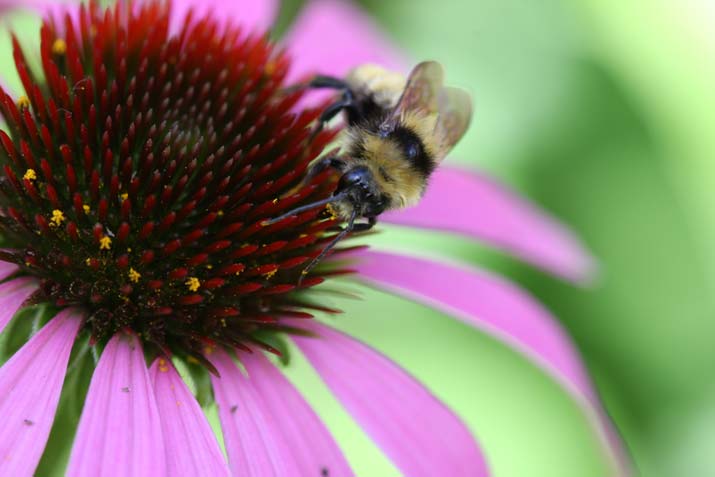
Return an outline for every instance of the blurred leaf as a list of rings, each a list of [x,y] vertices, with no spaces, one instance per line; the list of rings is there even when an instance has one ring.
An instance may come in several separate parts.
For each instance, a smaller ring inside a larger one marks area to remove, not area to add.
[[[73,348],[58,407],[46,447],[36,472],[37,476],[62,476],[68,462],[74,438],[95,365],[92,355],[88,336],[83,336],[77,340]]]
[[[667,408],[690,399],[702,390],[702,379],[715,364],[712,340],[715,332],[710,293],[705,281],[706,267],[697,248],[697,242],[664,165],[666,154],[623,85],[597,62],[575,62],[571,105],[549,133],[535,138],[525,153],[524,181],[537,199],[580,231],[602,262],[604,274],[601,286],[593,292],[576,292],[557,282],[546,281],[531,273],[525,273],[527,286],[532,289],[561,317],[584,351],[598,381],[607,385],[607,402],[618,409],[626,435],[644,472],[657,456],[644,440],[652,422]]]

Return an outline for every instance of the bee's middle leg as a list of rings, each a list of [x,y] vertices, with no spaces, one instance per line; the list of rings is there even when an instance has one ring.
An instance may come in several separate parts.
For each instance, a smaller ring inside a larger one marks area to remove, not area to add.
[[[359,113],[355,95],[349,85],[344,80],[334,77],[318,75],[306,84],[308,88],[323,89],[334,89],[342,92],[342,97],[338,100],[330,105],[321,113],[316,126],[310,137],[313,138],[324,129],[325,125],[336,116],[343,111],[347,111],[349,116],[355,116]]]

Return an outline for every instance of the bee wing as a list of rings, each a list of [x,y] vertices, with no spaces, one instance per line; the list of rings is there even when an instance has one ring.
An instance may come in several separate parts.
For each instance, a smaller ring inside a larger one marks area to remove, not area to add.
[[[410,73],[407,79],[405,88],[393,112],[393,116],[398,116],[407,111],[422,110],[430,114],[438,112],[439,102],[439,94],[442,89],[444,74],[442,66],[438,62],[432,61],[425,61],[416,65]]]
[[[446,87],[439,92],[438,103],[438,119],[435,127],[435,131],[440,138],[440,152],[438,160],[442,160],[464,134],[470,123],[472,115],[472,102],[470,94],[460,88]]]

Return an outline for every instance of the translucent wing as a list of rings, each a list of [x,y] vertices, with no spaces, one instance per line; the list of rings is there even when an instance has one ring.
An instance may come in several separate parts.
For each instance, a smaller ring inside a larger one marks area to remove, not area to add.
[[[438,63],[434,61],[426,61],[416,65],[408,76],[405,88],[394,111],[394,115],[399,115],[405,112],[419,110],[429,113],[437,113],[439,105],[439,94],[442,89],[444,74],[442,66]]]
[[[446,87],[441,89],[438,96],[438,118],[435,132],[440,139],[440,152],[438,160],[442,160],[464,134],[470,123],[472,115],[472,103],[471,96],[465,91],[458,88]]]

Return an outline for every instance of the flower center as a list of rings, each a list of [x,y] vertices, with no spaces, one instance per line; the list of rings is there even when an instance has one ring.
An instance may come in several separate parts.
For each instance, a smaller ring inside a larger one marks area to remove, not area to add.
[[[42,299],[58,306],[79,305],[89,311],[86,326],[96,340],[105,340],[119,329],[129,329],[159,348],[199,355],[207,339],[235,346],[257,341],[256,332],[284,327],[286,318],[307,316],[296,291],[303,265],[319,254],[337,224],[317,209],[268,227],[262,222],[301,204],[328,197],[336,181],[329,171],[303,184],[306,169],[336,133],[328,130],[311,140],[308,126],[318,117],[319,109],[293,112],[302,92],[284,93],[283,83],[290,62],[260,35],[249,35],[206,18],[187,18],[177,33],[170,33],[168,7],[159,1],[130,10],[120,1],[118,6],[103,13],[95,3],[82,7],[77,23],[67,16],[62,24],[47,22],[41,30],[41,73],[32,72],[17,41],[14,58],[27,95],[15,102],[4,92],[0,92],[0,109],[8,125],[8,133],[1,131],[0,232],[5,243],[0,258],[18,264],[24,273],[41,278]],[[301,282],[301,289],[322,282],[319,271]]]

